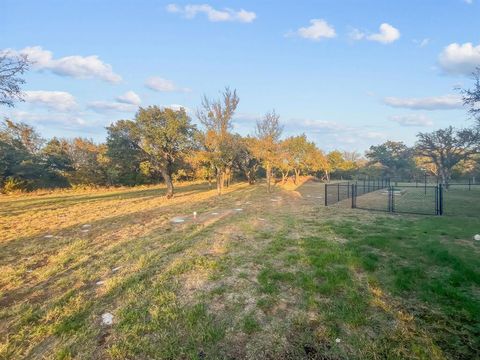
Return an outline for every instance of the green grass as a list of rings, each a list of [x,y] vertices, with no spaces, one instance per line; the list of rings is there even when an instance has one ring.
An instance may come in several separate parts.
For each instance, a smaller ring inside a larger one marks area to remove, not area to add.
[[[478,202],[472,193],[451,191],[447,194],[450,207],[466,213],[443,217],[392,215],[333,207],[324,208],[315,195],[323,194],[323,185],[311,182],[303,185],[295,191],[277,190],[269,196],[263,186],[234,185],[221,199],[202,185],[190,185],[179,188],[178,195],[172,202],[160,198],[163,188],[125,189],[113,191],[2,197],[0,201],[5,216],[0,219],[0,358],[67,359],[193,359],[260,358],[283,359],[311,358],[328,359],[474,359],[480,354],[480,245],[471,238],[478,231]],[[101,315],[104,311],[114,314],[113,326],[101,325]],[[175,216],[186,216],[185,224],[173,225],[169,220]],[[196,222],[189,217],[194,209],[200,215]],[[82,232],[84,223],[91,225],[89,232]],[[245,208],[241,213],[231,210],[239,207]],[[271,202],[272,197],[281,197],[281,201]],[[218,217],[210,215],[214,211],[221,213]]]

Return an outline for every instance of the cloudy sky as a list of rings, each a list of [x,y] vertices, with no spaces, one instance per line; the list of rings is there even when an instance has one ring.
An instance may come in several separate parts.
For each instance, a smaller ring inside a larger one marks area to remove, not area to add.
[[[473,84],[468,76],[480,62],[480,0],[404,0],[400,1],[366,0],[161,2],[152,0],[54,1],[1,0],[0,5],[0,52],[7,54],[27,54],[35,63],[26,77],[26,101],[14,109],[0,108],[0,115],[34,125],[45,137],[59,136],[66,137],[81,136],[103,141],[106,135],[105,126],[118,119],[132,118],[139,105],[183,106],[193,114],[203,94],[215,98],[226,84],[238,90],[240,103],[235,119],[235,130],[242,134],[252,133],[256,119],[273,108],[280,114],[287,135],[304,132],[322,148],[328,151],[335,148],[364,151],[370,145],[389,140],[401,140],[413,145],[416,132],[432,130],[452,124],[459,127],[471,125],[455,88]]]

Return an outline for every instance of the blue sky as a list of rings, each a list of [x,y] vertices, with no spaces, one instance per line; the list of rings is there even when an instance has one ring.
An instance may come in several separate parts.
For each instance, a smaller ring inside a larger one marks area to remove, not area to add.
[[[302,1],[234,1],[182,2],[142,0],[132,1],[41,1],[1,0],[0,5],[0,51],[8,54],[25,53],[37,62],[26,76],[26,101],[14,109],[0,108],[0,115],[32,124],[46,137],[59,136],[68,137],[81,136],[103,141],[106,135],[105,126],[119,119],[132,118],[138,105],[184,106],[194,114],[203,94],[215,98],[226,85],[238,90],[240,103],[235,119],[235,130],[242,134],[252,133],[256,119],[274,107],[285,127],[284,136],[304,132],[324,150],[341,149],[362,151],[388,139],[414,144],[416,133],[452,125],[463,127],[471,124],[454,87],[471,85],[468,75],[480,62],[480,0],[442,0],[362,1],[358,0]]]

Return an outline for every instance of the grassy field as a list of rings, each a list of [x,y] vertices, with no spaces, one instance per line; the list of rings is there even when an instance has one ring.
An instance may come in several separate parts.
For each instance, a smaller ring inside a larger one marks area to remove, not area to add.
[[[10,196],[0,197],[0,359],[402,359],[480,359],[480,242],[472,240],[473,235],[480,232],[480,200],[466,202],[473,194],[449,193],[449,207],[458,203],[466,213],[440,217],[384,214],[323,205],[323,184],[308,181],[296,189],[277,189],[269,195],[263,185],[234,184],[220,199],[205,185],[183,185],[173,200],[164,200],[162,187]],[[102,313],[113,314],[113,325],[102,325]],[[171,220],[179,217],[185,221],[176,223]]]

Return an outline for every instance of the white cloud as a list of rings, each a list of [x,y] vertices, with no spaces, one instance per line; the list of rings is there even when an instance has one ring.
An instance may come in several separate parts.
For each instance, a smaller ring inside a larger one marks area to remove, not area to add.
[[[480,44],[476,46],[469,42],[464,44],[453,43],[444,48],[442,52],[439,56],[439,63],[442,69],[447,73],[469,75],[474,71],[476,67],[480,66]]]
[[[391,25],[387,23],[382,23],[379,28],[379,33],[368,34],[358,29],[354,29],[349,33],[349,37],[353,40],[364,40],[375,41],[384,44],[388,44],[394,42],[400,38],[400,31]],[[428,43],[428,39],[426,39]]]
[[[382,23],[379,29],[379,33],[372,34],[367,36],[366,39],[384,44],[392,43],[400,38],[400,33],[398,29],[387,23]]]
[[[414,39],[413,41],[417,46],[421,48],[425,47],[430,43],[430,39],[429,38],[425,38],[421,40]]]
[[[463,1],[467,4],[473,4],[473,0],[465,0]]]
[[[148,88],[155,91],[164,92],[189,92],[192,91],[188,88],[180,88],[176,86],[173,82],[174,81],[169,80],[159,77],[151,77],[146,80],[145,85]]]
[[[324,38],[332,38],[336,37],[335,29],[324,20],[322,19],[313,19],[309,21],[311,25],[307,27],[302,27],[297,30],[295,34],[303,38],[309,39],[311,40],[318,41]]]
[[[285,123],[285,136],[296,135],[303,132],[310,138],[316,141],[321,148],[328,148],[332,149],[340,147],[357,148],[368,148],[371,144],[386,140],[389,137],[374,126],[365,126],[359,127],[333,121],[323,120],[301,119],[291,119]]]
[[[141,99],[139,95],[132,91],[127,91],[126,93],[117,97],[116,96],[116,101],[121,103],[135,105],[140,105],[141,101]]]
[[[185,106],[178,104],[171,104],[162,106],[164,108],[168,108],[173,110],[178,111],[182,109],[184,109],[186,113],[192,113],[191,109]]]
[[[106,112],[110,111],[115,112],[134,112],[138,108],[137,105],[130,104],[118,102],[102,101],[93,101],[88,104],[87,107],[97,112]]]
[[[434,97],[416,98],[409,98],[387,97],[383,99],[384,104],[394,107],[399,108],[406,108],[416,110],[435,110],[454,109],[461,108],[463,104],[460,95],[451,95],[438,96]]]
[[[399,115],[391,116],[390,119],[391,120],[399,124],[399,125],[408,127],[415,126],[431,126],[433,125],[433,121],[428,117],[422,114],[412,114],[408,115]]]
[[[43,105],[49,108],[61,111],[68,111],[78,107],[74,96],[67,92],[59,91],[25,91],[25,101],[29,103]]]
[[[178,13],[182,14],[185,18],[190,19],[195,18],[197,14],[202,13],[206,15],[209,21],[216,22],[224,22],[228,21],[233,22],[238,22],[249,23],[255,20],[256,16],[254,12],[243,10],[245,9],[235,10],[227,8],[220,10],[216,9],[211,6],[207,4],[203,4],[195,5],[189,4],[182,7],[175,4],[170,4],[166,6],[166,10],[171,13]]]
[[[349,37],[353,40],[357,40],[355,41],[361,40],[365,38],[366,34],[358,29],[354,29],[349,33]]]
[[[85,126],[88,122],[78,114],[52,113],[36,113],[25,111],[16,110],[8,115],[15,121],[20,121],[25,122],[36,125],[37,124],[61,124],[67,127],[67,128],[74,127],[76,128]]]
[[[0,51],[0,55],[27,55],[29,59],[33,62],[32,67],[38,70],[48,70],[56,74],[63,76],[70,76],[76,78],[97,78],[112,83],[117,83],[122,80],[121,76],[113,72],[111,65],[104,63],[97,55],[85,56],[74,55],[55,59],[52,52],[44,49],[38,45],[31,47],[27,47],[21,50],[8,49]]]

